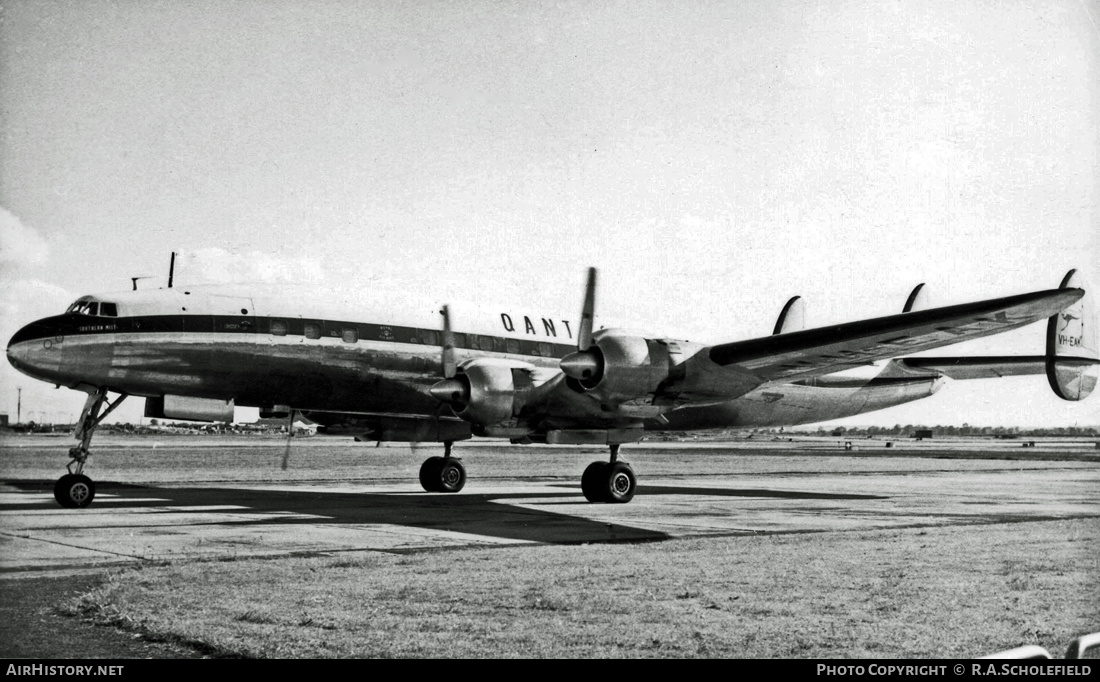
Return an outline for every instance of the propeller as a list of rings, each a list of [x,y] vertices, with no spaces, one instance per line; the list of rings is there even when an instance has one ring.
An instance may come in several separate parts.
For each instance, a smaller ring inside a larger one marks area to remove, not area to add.
[[[577,340],[577,351],[567,355],[560,361],[560,368],[564,374],[579,381],[588,380],[598,375],[601,369],[601,362],[598,349],[592,350],[592,334],[594,319],[595,298],[597,278],[597,271],[596,267],[589,267],[586,288]]]
[[[451,328],[449,306],[445,304],[440,311],[443,319],[441,358],[441,370],[444,378],[429,389],[429,393],[440,402],[432,417],[433,421],[438,422],[444,410],[449,405],[459,404],[469,399],[470,390],[468,384],[456,378],[457,374],[457,365],[454,334]],[[450,458],[453,441],[444,441],[444,458]],[[413,442],[410,447],[414,452],[419,442]]]
[[[457,372],[454,337],[450,323],[449,306],[444,305],[441,311],[443,318],[443,326],[441,364],[443,379],[432,386],[429,390],[430,395],[441,403],[440,407],[436,414],[437,419],[445,404],[457,404],[469,399],[469,389],[466,383],[456,378]]]

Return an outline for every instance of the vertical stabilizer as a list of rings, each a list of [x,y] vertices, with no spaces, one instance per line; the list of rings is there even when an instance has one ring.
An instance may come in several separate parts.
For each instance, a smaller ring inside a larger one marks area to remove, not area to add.
[[[1046,373],[1052,389],[1060,397],[1066,400],[1078,401],[1088,396],[1095,388],[1100,367],[1097,362],[1100,357],[1096,311],[1094,306],[1095,296],[1081,274],[1075,270],[1070,270],[1062,281],[1060,289],[1073,288],[1085,290],[1085,295],[1066,309],[1049,318],[1047,330],[1046,359]]]
[[[799,296],[794,296],[786,303],[779,316],[773,331],[773,335],[801,331],[805,328],[805,313],[803,299]]]
[[[908,313],[926,309],[929,307],[929,301],[925,289],[925,283],[920,283],[912,291],[903,307],[903,313]]]

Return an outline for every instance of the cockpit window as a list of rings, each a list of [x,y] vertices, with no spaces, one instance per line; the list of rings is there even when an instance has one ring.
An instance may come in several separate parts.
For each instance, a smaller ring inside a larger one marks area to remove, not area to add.
[[[66,313],[96,316],[117,317],[117,304],[109,302],[101,302],[89,299],[91,297],[83,297],[75,302],[67,309]]]
[[[91,302],[86,298],[80,298],[67,309],[67,313],[83,314],[88,315]]]

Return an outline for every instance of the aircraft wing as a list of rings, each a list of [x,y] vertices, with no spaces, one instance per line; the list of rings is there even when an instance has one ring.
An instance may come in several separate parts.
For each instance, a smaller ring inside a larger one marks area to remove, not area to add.
[[[925,310],[712,346],[709,350],[709,359],[717,365],[746,372],[768,383],[782,383],[834,373],[841,370],[1009,331],[1048,318],[1084,297],[1084,289],[1066,288],[1032,293],[965,304]],[[1008,373],[1033,373],[1034,364],[1007,362]],[[967,372],[993,372],[992,363],[983,368],[973,363]],[[912,359],[916,368],[927,359]],[[951,369],[942,372],[951,376]]]

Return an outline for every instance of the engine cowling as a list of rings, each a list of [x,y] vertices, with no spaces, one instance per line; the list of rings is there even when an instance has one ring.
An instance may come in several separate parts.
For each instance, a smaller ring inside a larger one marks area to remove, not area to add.
[[[438,382],[429,390],[433,397],[452,406],[457,416],[475,425],[488,426],[511,420],[517,411],[516,388],[513,370],[530,370],[530,365],[519,366],[513,363],[507,364],[492,360],[477,359],[463,363],[458,367],[454,378]]]
[[[651,339],[625,333],[619,330],[602,330],[593,335],[591,347],[567,355],[561,362],[561,369],[570,379],[569,385],[578,391],[590,394],[604,403],[616,404],[657,395],[668,381],[676,378],[678,364],[679,342]]]

